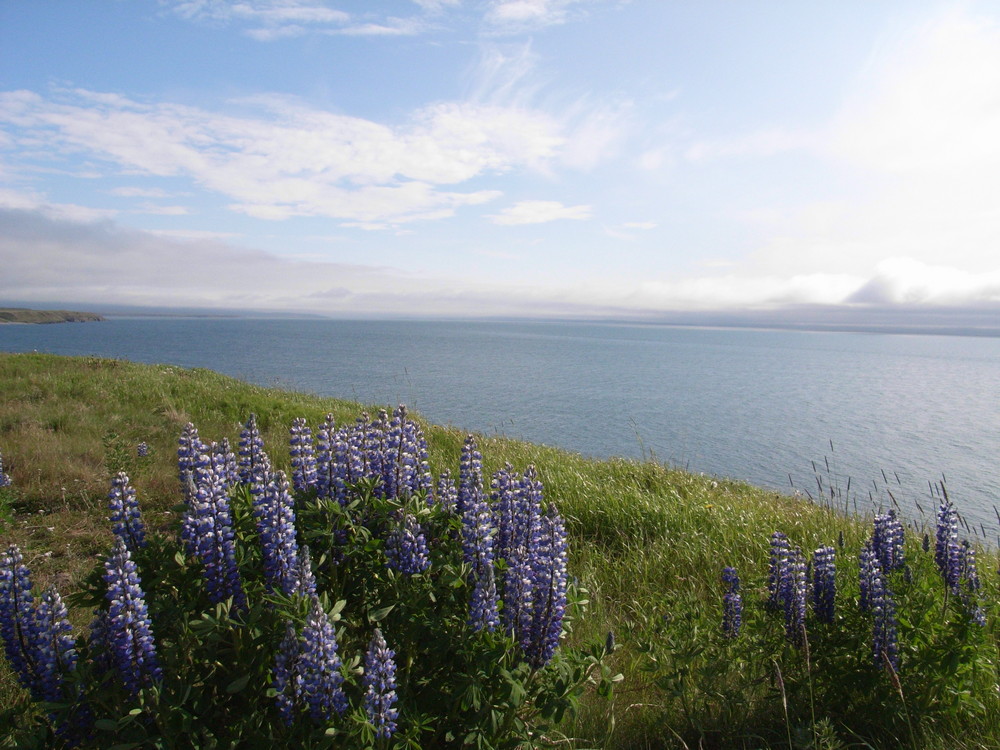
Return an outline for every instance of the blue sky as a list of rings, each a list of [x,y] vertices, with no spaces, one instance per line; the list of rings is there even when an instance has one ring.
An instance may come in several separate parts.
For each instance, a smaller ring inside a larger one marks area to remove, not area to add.
[[[0,0],[0,301],[229,307],[336,314],[645,316],[677,311],[761,311],[816,304],[848,309],[1000,309],[1000,11],[992,2],[667,2],[659,0],[354,0],[112,0],[81,3]]]

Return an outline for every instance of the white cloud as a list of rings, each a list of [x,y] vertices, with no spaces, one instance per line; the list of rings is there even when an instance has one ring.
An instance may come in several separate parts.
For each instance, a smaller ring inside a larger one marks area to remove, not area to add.
[[[458,207],[483,203],[500,195],[491,189],[468,192],[440,190],[441,185],[457,185],[478,176],[521,170],[545,170],[566,143],[558,120],[538,110],[470,102],[441,102],[414,112],[407,124],[391,126],[311,108],[286,97],[260,96],[235,103],[252,112],[238,116],[168,103],[150,104],[78,90],[45,98],[31,92],[0,93],[0,121],[9,124],[14,139],[44,145],[47,152],[105,160],[123,171],[159,176],[182,176],[231,199],[234,210],[266,218],[313,215],[368,222],[395,223],[450,215]]]
[[[498,30],[506,32],[521,32],[564,23],[568,20],[572,7],[590,0],[492,0],[484,17],[486,23]]]
[[[572,220],[585,220],[591,217],[591,207],[587,205],[566,206],[559,202],[553,201],[533,200],[535,201],[522,201],[502,210],[499,214],[489,215],[494,224],[507,225],[535,224],[567,219]]]
[[[649,230],[656,228],[658,224],[654,222],[650,222],[627,222],[623,224],[623,227],[630,229]]]
[[[111,218],[118,213],[114,210],[89,207],[75,204],[53,203],[45,199],[42,195],[32,192],[24,192],[0,187],[0,209],[10,209],[32,211],[36,212],[40,215],[50,219],[84,222],[94,221]]]
[[[167,191],[157,188],[120,187],[111,190],[111,194],[121,197],[167,198],[171,196]]]
[[[850,296],[849,302],[879,305],[946,305],[950,306],[989,303],[1000,303],[1000,269],[986,274],[973,273],[946,266],[933,266],[908,258],[891,258],[877,264],[874,276]]]

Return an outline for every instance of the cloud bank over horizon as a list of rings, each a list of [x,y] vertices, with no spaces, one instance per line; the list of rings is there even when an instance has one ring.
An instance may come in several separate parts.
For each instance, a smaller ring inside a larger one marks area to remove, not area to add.
[[[376,6],[359,0],[139,0],[114,7],[129,43],[111,37],[102,14],[21,5],[0,10],[10,34],[0,58],[0,298],[377,315],[643,317],[668,312],[818,310],[1000,310],[1000,12],[986,3],[894,2],[861,8],[744,9],[710,2],[698,8],[604,0],[397,0]]]

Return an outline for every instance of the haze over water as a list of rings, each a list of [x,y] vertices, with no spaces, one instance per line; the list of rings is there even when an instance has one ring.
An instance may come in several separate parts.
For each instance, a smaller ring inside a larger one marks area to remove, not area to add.
[[[992,545],[999,529],[994,507],[1000,497],[1000,338],[660,327],[613,324],[378,321],[176,318],[113,318],[97,325],[0,325],[0,350],[99,356],[213,369],[254,383],[379,404],[405,403],[433,422],[555,445],[591,456],[649,457],[698,472],[739,479],[784,492],[819,494],[814,464],[827,497],[833,486],[838,506],[862,512],[891,506],[887,486],[905,514],[933,526],[936,503],[929,486],[945,477],[949,495],[970,525]]]

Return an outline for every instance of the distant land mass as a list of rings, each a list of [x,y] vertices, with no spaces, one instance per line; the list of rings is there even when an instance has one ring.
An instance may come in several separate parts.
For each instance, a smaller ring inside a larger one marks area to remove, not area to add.
[[[103,316],[95,313],[64,310],[39,310],[23,308],[0,308],[0,324],[11,323],[46,324],[52,323],[75,322],[93,322],[106,320]]]

